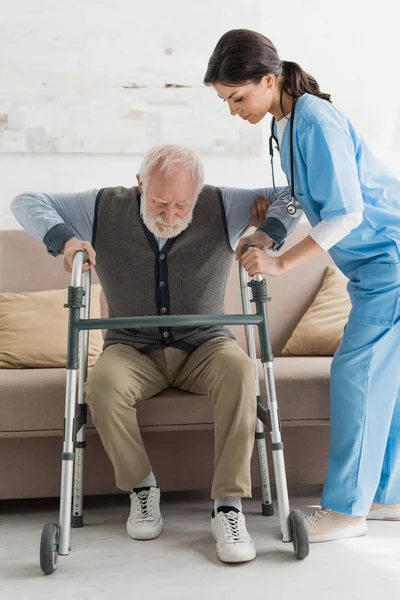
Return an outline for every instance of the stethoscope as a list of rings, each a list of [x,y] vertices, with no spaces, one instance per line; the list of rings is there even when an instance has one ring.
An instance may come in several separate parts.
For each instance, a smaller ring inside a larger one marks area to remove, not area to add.
[[[298,213],[302,210],[301,204],[296,200],[294,190],[294,169],[293,146],[293,127],[295,111],[295,106],[298,98],[293,99],[293,105],[290,120],[290,162],[291,182],[288,181],[290,190],[291,198],[286,207],[287,214],[292,217],[297,217]],[[276,150],[280,151],[279,142],[274,132],[275,130],[275,117],[273,117],[271,121],[271,132],[269,140],[269,150],[271,166],[273,187],[275,193],[277,196],[275,181],[273,157],[273,142],[276,146]]]

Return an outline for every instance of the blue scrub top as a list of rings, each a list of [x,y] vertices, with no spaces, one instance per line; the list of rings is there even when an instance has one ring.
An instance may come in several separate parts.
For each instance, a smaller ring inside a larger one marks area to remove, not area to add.
[[[305,94],[296,103],[293,127],[293,146],[295,195],[313,227],[322,220],[362,210],[364,217],[361,224],[329,250],[334,261],[347,277],[354,280],[359,269],[368,263],[400,263],[400,181],[382,164],[375,157],[349,121],[334,105],[313,95]],[[290,181],[290,124],[285,127],[280,153],[282,169]]]

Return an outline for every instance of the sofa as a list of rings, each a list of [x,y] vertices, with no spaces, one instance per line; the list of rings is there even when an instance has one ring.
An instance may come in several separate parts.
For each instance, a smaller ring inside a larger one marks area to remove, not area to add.
[[[275,361],[274,366],[278,400],[281,417],[288,483],[290,488],[318,487],[322,484],[326,473],[329,437],[329,373],[332,357],[318,356],[299,357],[280,356],[285,343],[314,298],[321,284],[327,265],[331,263],[329,255],[324,254],[312,262],[277,278],[268,279],[268,295],[272,298],[267,307]],[[61,368],[40,369],[0,369],[0,499],[54,497],[59,495],[65,392],[65,370]],[[213,414],[211,402],[207,397],[188,393],[172,388],[138,405],[138,416],[147,450],[161,487],[165,491],[210,489],[213,469]],[[42,245],[24,231],[1,231],[0,236],[0,292],[27,292],[67,287],[71,276],[63,271],[61,258],[50,257]],[[87,448],[85,452],[84,494],[88,495],[117,494],[112,468],[89,415],[87,427]],[[241,313],[241,304],[238,268],[236,262],[230,276],[226,298],[226,313]],[[307,235],[309,225],[301,224],[286,244],[286,249]],[[258,462],[255,450],[252,463],[253,487],[259,486]],[[244,327],[235,327],[235,332],[241,345],[245,346]],[[270,462],[270,475],[273,482],[272,459]],[[258,370],[263,380],[261,363]],[[108,310],[104,302],[103,315]],[[92,281],[98,281],[94,273]]]

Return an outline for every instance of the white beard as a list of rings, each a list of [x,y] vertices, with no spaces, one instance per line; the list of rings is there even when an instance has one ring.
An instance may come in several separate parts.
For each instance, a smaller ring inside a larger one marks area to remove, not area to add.
[[[142,205],[142,215],[144,223],[151,233],[158,237],[167,239],[175,237],[182,233],[191,223],[193,215],[193,208],[186,217],[177,220],[174,226],[166,226],[162,215],[156,216],[152,216],[148,215],[145,200]]]

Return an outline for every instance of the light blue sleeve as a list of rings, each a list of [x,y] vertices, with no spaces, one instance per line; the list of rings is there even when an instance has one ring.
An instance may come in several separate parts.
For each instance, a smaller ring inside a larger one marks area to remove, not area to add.
[[[275,192],[273,188],[245,189],[220,187],[225,210],[229,240],[232,249],[235,249],[239,240],[250,226],[251,218],[251,209],[253,201],[259,196],[263,196],[272,203],[267,212],[266,217],[262,229],[270,239],[274,242],[270,250],[279,250],[282,246],[286,237],[294,230],[301,216],[301,210],[295,219],[287,214],[286,207],[290,199],[290,191],[288,187],[278,187]]]
[[[19,223],[37,239],[46,243],[50,252],[56,254],[56,252],[52,252],[45,238],[51,240],[51,245],[55,246],[63,240],[58,236],[72,236],[92,242],[95,205],[98,190],[94,189],[78,193],[56,193],[52,194],[27,192],[17,196],[11,203],[11,211]]]
[[[348,131],[340,123],[317,121],[307,125],[299,132],[298,141],[302,157],[306,167],[309,192],[314,201],[318,203],[321,207],[320,215],[323,220],[351,213],[362,211],[364,207],[358,174],[355,144]]]

